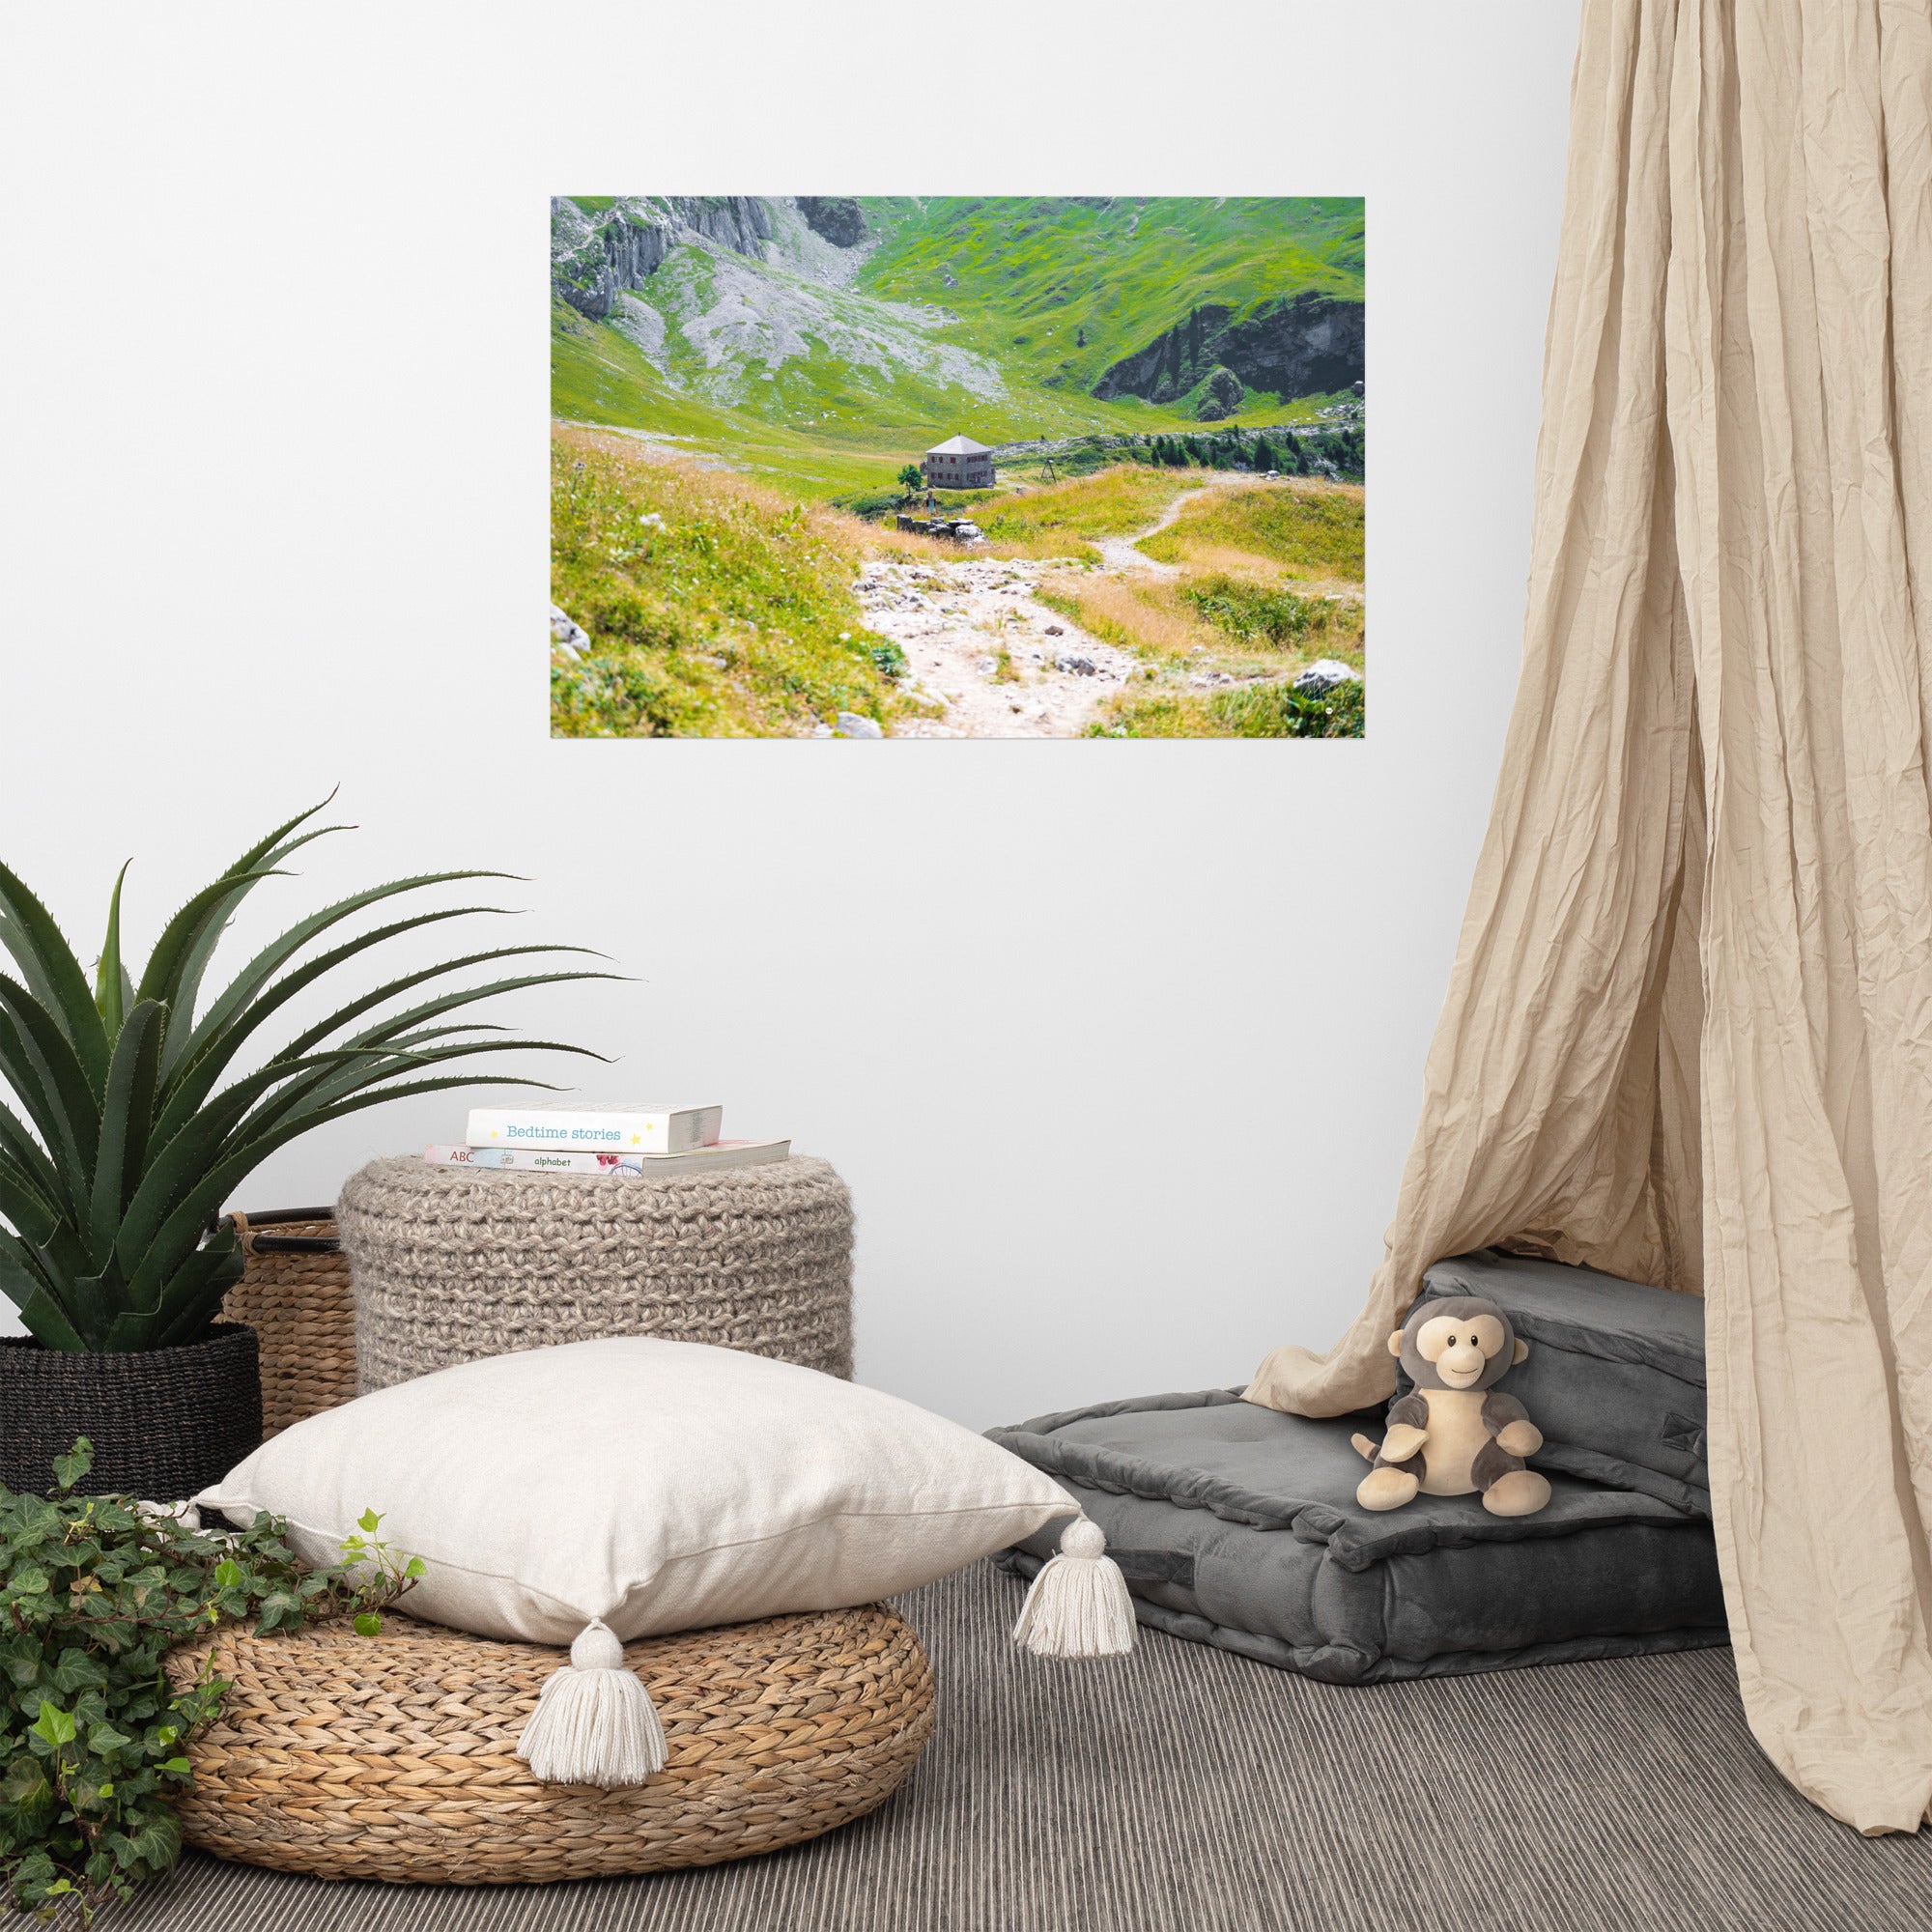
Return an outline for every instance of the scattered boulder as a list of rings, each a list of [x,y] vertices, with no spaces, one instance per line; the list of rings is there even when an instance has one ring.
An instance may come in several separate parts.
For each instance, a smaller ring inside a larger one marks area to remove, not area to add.
[[[1047,625],[1045,629],[1045,635],[1049,637],[1058,637],[1064,635],[1063,627],[1056,625]]]
[[[1095,663],[1088,656],[1071,652],[1062,652],[1054,659],[1055,668],[1063,672],[1086,676],[1095,675],[1097,668]]]
[[[574,661],[589,648],[591,640],[587,633],[555,605],[550,606],[551,636],[553,645]]]
[[[1292,689],[1303,696],[1322,696],[1345,682],[1362,682],[1362,672],[1339,661],[1324,658],[1308,667],[1292,680]]]
[[[838,714],[836,736],[856,739],[882,739],[884,735],[882,728],[875,721],[858,714],[841,712]]]
[[[866,237],[867,227],[863,211],[857,198],[849,196],[799,196],[794,198],[798,209],[813,231],[835,245],[843,248],[854,247]]]

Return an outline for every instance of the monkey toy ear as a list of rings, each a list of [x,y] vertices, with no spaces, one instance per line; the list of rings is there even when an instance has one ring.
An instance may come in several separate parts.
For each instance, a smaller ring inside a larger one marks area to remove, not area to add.
[[[1404,1330],[1400,1328],[1389,1336],[1388,1350],[1392,1355],[1399,1357],[1402,1352],[1404,1338]]]
[[[1528,1345],[1519,1338],[1515,1343],[1512,1360],[1512,1366],[1519,1364],[1525,1360],[1529,1352]]]

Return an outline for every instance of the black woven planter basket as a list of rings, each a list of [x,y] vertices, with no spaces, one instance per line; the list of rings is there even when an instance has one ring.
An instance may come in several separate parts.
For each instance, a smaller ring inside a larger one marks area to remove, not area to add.
[[[196,1344],[139,1352],[82,1353],[46,1350],[31,1338],[0,1338],[0,1484],[17,1492],[45,1494],[54,1483],[50,1461],[84,1435],[95,1447],[92,1470],[77,1487],[84,1493],[127,1493],[156,1501],[178,1501],[215,1482],[261,1443],[263,1415],[257,1337],[251,1327],[218,1322]]]

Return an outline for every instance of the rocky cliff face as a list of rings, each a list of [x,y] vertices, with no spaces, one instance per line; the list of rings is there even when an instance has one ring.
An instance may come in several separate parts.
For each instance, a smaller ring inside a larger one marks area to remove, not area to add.
[[[739,254],[760,259],[772,233],[769,212],[762,198],[742,196],[672,197],[620,197],[600,212],[588,214],[570,197],[552,198],[552,278],[554,293],[582,314],[600,320],[609,316],[622,292],[640,287],[681,239],[695,233]]]
[[[1270,303],[1238,322],[1225,305],[1205,304],[1143,348],[1112,364],[1094,385],[1093,393],[1103,400],[1127,394],[1169,404],[1212,376],[1201,407],[1204,417],[1225,415],[1240,406],[1228,376],[1248,388],[1274,392],[1285,398],[1345,390],[1364,377],[1364,308],[1362,304],[1307,292],[1291,299]]]
[[[855,197],[832,197],[795,196],[796,206],[813,231],[836,246],[849,248],[856,246],[867,235],[867,225],[861,205]]]

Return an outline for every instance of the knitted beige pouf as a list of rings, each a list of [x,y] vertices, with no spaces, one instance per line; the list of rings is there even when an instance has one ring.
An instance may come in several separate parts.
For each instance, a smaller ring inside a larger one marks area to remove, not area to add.
[[[361,1638],[345,1622],[260,1638],[238,1627],[170,1654],[168,1669],[177,1685],[191,1682],[207,1664],[231,1683],[217,1719],[188,1747],[195,1776],[178,1804],[186,1842],[223,1858],[325,1877],[476,1885],[554,1881],[704,1864],[773,1851],[832,1830],[880,1805],[911,1770],[934,1725],[931,1668],[913,1631],[880,1605],[649,1638],[626,1647],[625,1663],[644,1680],[667,1735],[668,1763],[642,1785],[609,1790],[539,1783],[516,1753],[517,1739],[565,1653],[526,1644],[489,1642],[387,1614],[381,1635]]]
[[[336,1212],[354,1275],[358,1382],[364,1393],[459,1363],[532,1348],[618,1335],[644,1335],[727,1347],[850,1377],[852,1206],[845,1185],[828,1161],[806,1157],[744,1168],[660,1177],[554,1175],[445,1167],[403,1156],[373,1162],[348,1179]]]

